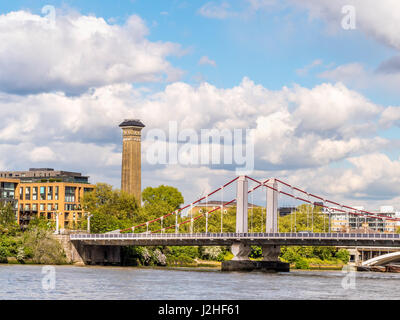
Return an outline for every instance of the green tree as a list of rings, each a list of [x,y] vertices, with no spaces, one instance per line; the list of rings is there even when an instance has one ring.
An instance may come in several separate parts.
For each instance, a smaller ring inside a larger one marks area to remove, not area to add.
[[[85,194],[82,200],[83,207],[85,211],[89,212],[93,215],[91,219],[91,232],[96,233],[102,233],[114,230],[127,228],[142,220],[137,202],[134,196],[119,190],[114,190],[109,184],[100,183],[95,186],[94,190]],[[82,223],[81,228],[87,228],[87,220],[85,219]]]
[[[315,206],[304,204],[298,207],[290,214],[283,217],[279,217],[279,232],[293,232],[306,231],[323,232],[327,232],[329,229],[329,223],[328,219],[319,206]]]
[[[149,187],[145,188],[142,193],[143,205],[139,211],[139,224],[151,220],[159,218],[176,210],[184,203],[184,199],[179,190],[171,186],[166,186],[162,185],[155,188]],[[171,215],[164,220],[153,223],[149,226],[149,231],[155,231],[161,229],[161,226],[166,227],[175,225],[175,215]],[[147,231],[147,227],[145,225],[137,231],[142,232]],[[175,232],[175,228],[171,228],[166,232]],[[182,218],[179,218],[178,222],[182,221]]]
[[[13,207],[11,203],[8,203],[4,205],[0,203],[0,234],[7,234],[14,235],[19,231],[19,227],[16,220],[15,213]]]
[[[171,209],[171,211],[178,209],[180,205],[184,203],[184,199],[182,195],[177,188],[170,186],[159,185],[161,186],[154,188],[148,187],[143,190],[142,197],[144,206],[156,204],[162,204],[166,206]]]
[[[348,250],[344,249],[341,249],[337,251],[335,256],[344,263],[348,263],[350,258],[350,252],[349,254]]]

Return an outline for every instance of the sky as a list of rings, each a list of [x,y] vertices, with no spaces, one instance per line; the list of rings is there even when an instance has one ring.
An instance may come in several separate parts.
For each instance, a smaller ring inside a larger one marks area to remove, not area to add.
[[[0,3],[0,155],[0,170],[25,170],[32,167],[49,167],[80,172],[91,177],[91,182],[105,182],[120,188],[121,156],[122,149],[120,124],[124,118],[140,118],[147,127],[143,130],[142,186],[171,185],[177,187],[189,202],[236,176],[233,166],[191,165],[181,163],[151,164],[145,156],[154,144],[148,135],[156,130],[169,132],[171,122],[177,123],[178,129],[200,133],[204,129],[252,129],[254,141],[254,170],[250,175],[258,179],[277,177],[324,197],[351,205],[363,205],[371,210],[383,205],[392,205],[400,210],[400,23],[400,2],[396,0],[316,0],[156,1],[132,0],[40,1],[14,0]]]

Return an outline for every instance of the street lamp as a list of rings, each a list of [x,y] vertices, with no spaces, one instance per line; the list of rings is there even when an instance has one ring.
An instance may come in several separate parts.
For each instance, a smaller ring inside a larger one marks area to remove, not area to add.
[[[84,216],[87,216],[87,233],[90,234],[90,220],[93,215],[94,214],[90,214],[90,212],[88,212],[84,214],[86,215]]]
[[[60,213],[56,211],[54,212],[56,219],[56,230],[54,234],[59,234],[59,215]]]

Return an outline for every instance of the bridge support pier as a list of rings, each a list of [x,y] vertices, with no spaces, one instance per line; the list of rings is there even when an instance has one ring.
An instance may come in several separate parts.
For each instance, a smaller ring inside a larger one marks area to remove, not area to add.
[[[79,262],[80,262],[86,265],[121,265],[121,247],[113,245],[83,245],[79,243],[73,243],[74,248],[79,255]]]

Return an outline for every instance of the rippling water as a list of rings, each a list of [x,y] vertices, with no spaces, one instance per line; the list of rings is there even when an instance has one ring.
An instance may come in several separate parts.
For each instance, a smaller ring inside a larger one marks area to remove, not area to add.
[[[378,273],[356,273],[355,289],[343,289],[342,282],[345,274],[339,271],[292,271],[288,273],[275,274],[261,273],[245,273],[196,270],[138,268],[118,267],[89,267],[55,266],[56,276],[55,289],[47,291],[42,288],[42,266],[2,265],[0,269],[0,299],[114,299],[119,300],[140,299],[172,299],[177,300],[198,299],[202,300],[213,299],[236,299],[240,300],[251,299],[400,299],[400,293],[398,289],[400,274]]]

